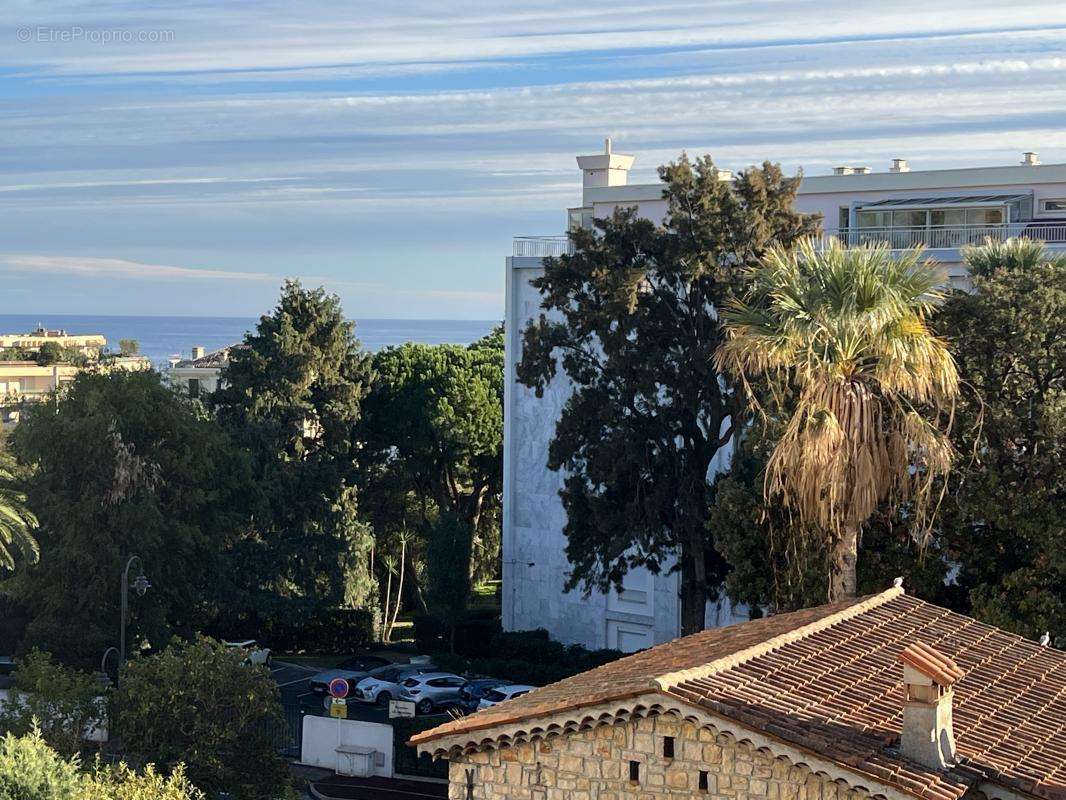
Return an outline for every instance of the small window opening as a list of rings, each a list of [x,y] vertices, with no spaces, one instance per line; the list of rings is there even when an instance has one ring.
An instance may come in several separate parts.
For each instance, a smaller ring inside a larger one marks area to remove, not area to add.
[[[674,758],[675,748],[675,739],[671,736],[664,737],[663,746],[663,756],[666,758]]]
[[[633,760],[629,761],[629,778],[631,782],[639,782],[640,778],[640,762]]]
[[[708,791],[708,771],[700,771],[699,774],[698,787],[699,791],[704,792]]]

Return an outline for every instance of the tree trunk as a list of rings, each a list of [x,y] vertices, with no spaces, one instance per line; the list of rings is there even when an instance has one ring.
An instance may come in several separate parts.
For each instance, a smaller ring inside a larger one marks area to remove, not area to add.
[[[689,533],[682,548],[681,561],[680,601],[681,607],[681,635],[686,636],[704,630],[705,624],[707,593],[707,579],[702,536],[699,531]]]
[[[843,600],[855,597],[857,592],[857,566],[859,525],[847,526],[834,544],[833,561],[833,570],[830,599],[834,601]]]

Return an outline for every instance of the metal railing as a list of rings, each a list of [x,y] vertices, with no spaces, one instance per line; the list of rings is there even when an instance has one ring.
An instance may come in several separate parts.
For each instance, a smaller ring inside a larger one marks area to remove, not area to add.
[[[571,246],[567,235],[555,236],[519,236],[513,238],[513,256],[540,257],[560,256],[571,252]]]
[[[1001,224],[906,227],[876,227],[826,231],[819,241],[819,246],[826,246],[830,238],[837,238],[848,247],[886,243],[893,249],[906,249],[920,245],[927,249],[947,249],[958,248],[968,244],[982,244],[986,239],[1001,240],[1014,237],[1024,237],[1043,241],[1051,246],[1066,245],[1066,221],[1058,222],[1018,222]],[[551,236],[520,236],[513,239],[513,256],[550,257],[572,253],[572,246],[567,235]]]
[[[968,244],[982,244],[986,239],[1001,240],[1013,237],[1024,237],[1041,240],[1051,244],[1066,244],[1066,222],[1015,222],[1002,224],[980,225],[948,225],[944,226],[855,228],[842,231],[826,231],[826,237],[836,237],[849,247],[886,243],[893,249],[905,249],[920,245],[928,249],[943,249],[958,248]]]

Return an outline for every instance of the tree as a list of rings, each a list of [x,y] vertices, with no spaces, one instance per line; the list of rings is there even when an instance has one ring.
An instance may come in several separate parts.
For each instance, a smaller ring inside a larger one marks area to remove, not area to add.
[[[26,495],[19,487],[16,475],[17,465],[12,455],[5,449],[0,451],[0,570],[16,570],[16,552],[28,563],[36,563],[40,556],[39,546],[33,532],[38,526],[37,518],[26,505]]]
[[[1049,255],[1042,243],[1021,239],[967,248],[963,254],[974,284],[974,293],[953,293],[936,321],[940,331],[952,341],[961,380],[973,390],[961,394],[955,435],[956,447],[967,454],[950,485],[940,528],[949,557],[958,565],[955,576],[962,608],[982,620],[1034,638],[1049,630],[1060,646],[1066,639],[1066,550],[1063,546],[1066,498],[1061,468],[1066,458],[1066,257]]]
[[[234,552],[236,571],[248,578],[236,599],[251,599],[254,609],[270,613],[272,608],[295,619],[317,606],[339,605],[346,597],[362,603],[375,592],[368,559],[373,537],[357,519],[355,479],[358,446],[353,434],[371,378],[370,359],[355,337],[354,324],[344,319],[339,299],[321,289],[304,290],[298,281],[286,281],[275,311],[262,317],[255,332],[245,336],[246,347],[235,349],[222,375],[224,386],[211,399],[220,420],[251,451],[255,476],[265,504],[255,521],[255,533]]]
[[[128,338],[119,339],[119,351],[121,356],[131,356],[139,354],[139,343],[136,339]]]
[[[466,611],[471,589],[470,573],[471,539],[468,525],[450,513],[445,513],[438,518],[430,533],[426,558],[428,566],[427,604],[430,612],[448,625],[451,651],[455,649],[454,627]]]
[[[60,344],[56,342],[49,341],[43,343],[38,350],[36,356],[36,361],[38,365],[45,366],[63,362],[68,360],[68,354]]]
[[[548,468],[566,473],[561,498],[567,513],[567,556],[573,568],[566,586],[588,590],[619,586],[628,569],[643,565],[656,573],[679,562],[683,634],[703,629],[706,603],[723,577],[724,564],[707,539],[707,519],[714,495],[713,472],[746,417],[744,398],[712,368],[713,353],[725,336],[716,310],[745,285],[747,268],[757,263],[774,243],[786,246],[817,230],[818,220],[791,210],[801,179],[785,177],[777,166],[767,163],[740,173],[733,182],[723,180],[708,156],[693,163],[684,158],[659,170],[668,211],[662,224],[638,217],[634,209],[617,210],[611,218],[594,221],[595,230],[572,230],[573,254],[546,260],[543,275],[532,283],[541,293],[541,315],[525,329],[518,379],[541,395],[561,367],[573,389],[558,421],[548,456]]]
[[[226,791],[239,800],[273,799],[283,794],[290,783],[287,765],[274,750],[273,729],[282,722],[278,689],[265,667],[242,664],[242,654],[211,639],[199,635],[192,642],[174,642],[161,653],[131,662],[115,695],[115,726],[128,752],[153,761],[167,771],[182,763],[191,782],[208,794]]]
[[[752,272],[752,284],[745,299],[735,299],[721,312],[730,333],[714,358],[719,369],[744,381],[764,380],[781,395],[794,391],[794,400],[784,410],[783,429],[766,464],[766,499],[779,498],[800,522],[832,535],[832,600],[856,595],[859,531],[882,503],[907,503],[913,534],[921,539],[928,531],[929,515],[937,503],[936,482],[949,471],[954,453],[946,429],[959,387],[955,365],[946,343],[931,332],[926,320],[942,302],[944,275],[915,250],[894,256],[886,247],[848,249],[835,242],[822,252],[807,240],[791,252],[777,247]]]
[[[217,613],[212,603],[220,578],[220,552],[234,540],[249,515],[247,501],[253,491],[247,459],[211,420],[199,416],[192,406],[168,389],[157,372],[116,371],[103,374],[81,373],[54,402],[33,407],[12,434],[13,451],[32,472],[25,483],[28,503],[40,521],[41,560],[5,582],[4,589],[26,608],[30,618],[24,642],[51,651],[60,661],[95,667],[105,649],[118,642],[120,578],[129,556],[137,554],[154,585],[149,594],[130,603],[130,641],[160,644],[174,631],[193,632]]]
[[[382,350],[374,356],[375,383],[366,403],[360,436],[366,443],[367,502],[364,506],[379,530],[414,530],[420,533],[424,550],[438,517],[449,515],[451,533],[464,528],[467,542],[461,549],[466,555],[465,570],[469,581],[472,552],[495,573],[499,552],[498,511],[502,491],[503,385],[503,337],[496,333],[469,346],[408,344]],[[452,563],[445,567],[428,558],[426,570],[463,568]]]

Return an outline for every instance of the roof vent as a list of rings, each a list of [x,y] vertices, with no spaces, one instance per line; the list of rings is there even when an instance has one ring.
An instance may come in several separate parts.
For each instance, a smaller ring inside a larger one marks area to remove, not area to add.
[[[1021,165],[1028,166],[1035,166],[1041,164],[1037,153],[1033,152],[1024,152],[1022,155]]]
[[[867,174],[871,172],[870,168],[866,166],[848,166],[838,166],[833,168],[833,174],[838,175]]]
[[[951,659],[931,647],[917,641],[903,650],[898,657],[903,667],[906,695],[903,716],[901,747],[903,755],[932,769],[942,769],[954,765],[956,752],[952,722],[953,685],[965,675]]]
[[[910,172],[910,167],[908,161],[902,158],[894,158],[892,161],[892,165],[889,170],[894,173]]]

